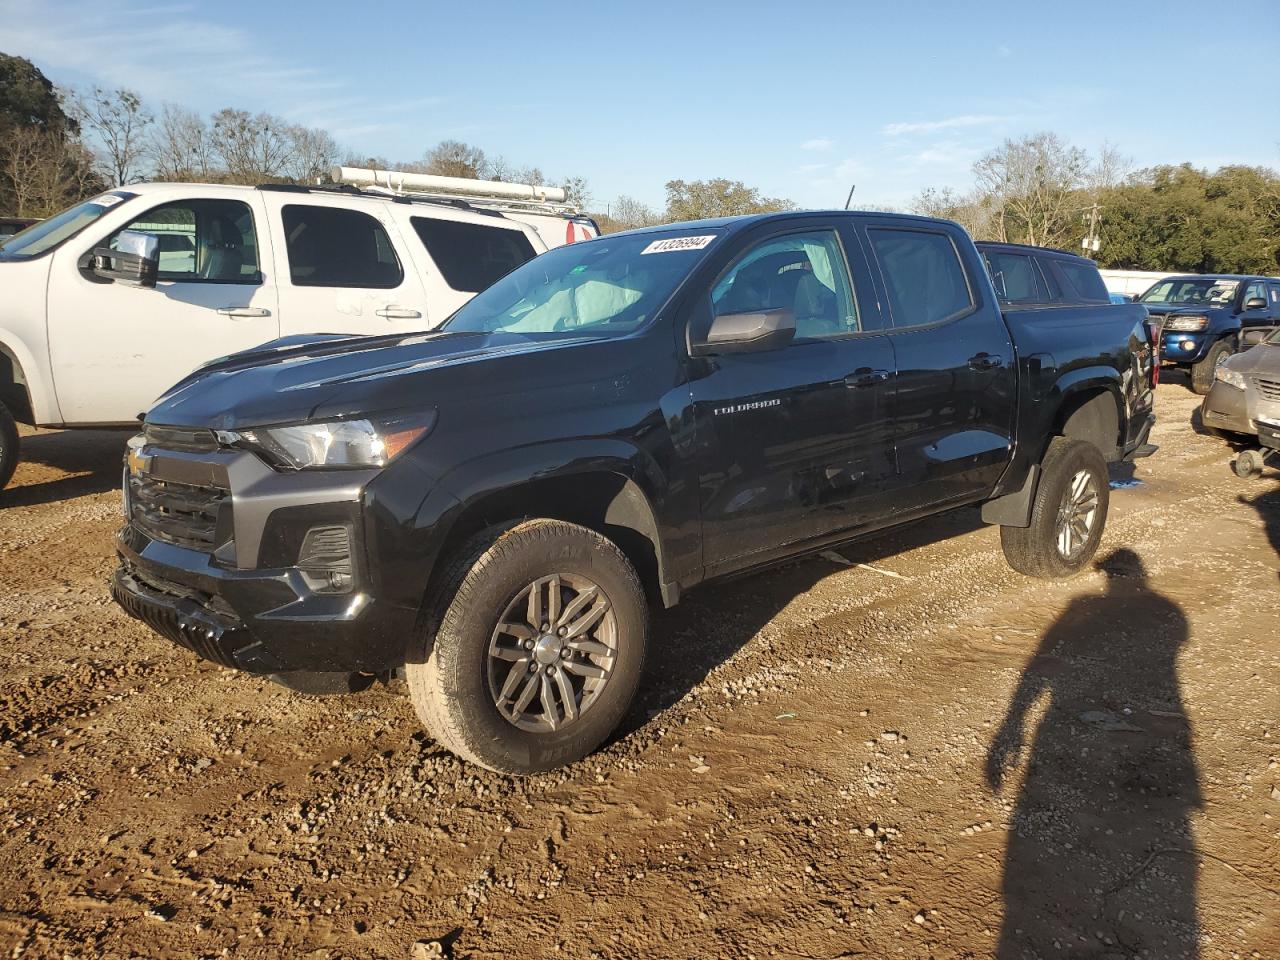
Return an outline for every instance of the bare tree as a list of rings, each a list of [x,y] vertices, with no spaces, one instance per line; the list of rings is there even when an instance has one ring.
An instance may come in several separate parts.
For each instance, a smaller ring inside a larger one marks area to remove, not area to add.
[[[993,239],[1004,241],[1017,240],[1037,245],[1056,246],[1068,241],[1075,226],[1074,208],[1078,203],[1076,192],[1086,185],[1091,166],[1084,150],[1068,145],[1055,134],[1045,132],[1006,142],[974,163],[974,170],[980,202],[989,205],[994,217],[989,227]]]
[[[446,140],[438,144],[426,153],[423,164],[423,172],[435,175],[475,179],[486,178],[488,169],[484,151],[478,147],[458,141]]]
[[[661,217],[656,211],[641,202],[623,194],[610,207],[609,216],[618,225],[618,229],[632,229],[656,225],[661,222]]]
[[[99,164],[109,184],[113,186],[123,185],[141,178],[141,165],[147,154],[146,130],[156,118],[144,105],[136,92],[126,89],[106,90],[95,85],[86,93],[72,92],[67,99],[69,114],[77,120],[82,132],[94,140]]]
[[[204,119],[194,112],[172,104],[166,104],[150,139],[150,157],[155,178],[168,181],[189,180],[207,181],[214,178],[215,163],[209,128]]]
[[[335,139],[325,130],[297,125],[288,129],[291,148],[284,165],[285,174],[299,183],[312,183],[328,173],[338,162],[340,151]]]
[[[22,217],[47,217],[99,190],[102,185],[93,168],[93,158],[80,142],[64,129],[43,130],[34,125],[13,128],[5,140],[0,158],[0,169],[12,198],[16,215]]]
[[[251,115],[246,111],[226,108],[213,115],[211,138],[214,154],[219,158],[230,181],[240,183],[257,183],[280,179],[286,176],[286,162],[289,157],[292,144],[289,125],[279,118],[265,113]]]

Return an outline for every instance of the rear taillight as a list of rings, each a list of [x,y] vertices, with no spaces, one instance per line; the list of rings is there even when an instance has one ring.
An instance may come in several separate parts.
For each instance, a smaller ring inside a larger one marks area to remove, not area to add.
[[[1159,385],[1160,365],[1161,322],[1153,318],[1149,318],[1144,321],[1152,354],[1151,384],[1153,388]]]

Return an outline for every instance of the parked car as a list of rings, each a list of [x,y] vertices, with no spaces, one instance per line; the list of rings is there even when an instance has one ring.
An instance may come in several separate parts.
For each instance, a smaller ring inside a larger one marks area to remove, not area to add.
[[[998,297],[1004,302],[1017,305],[1090,304],[1120,303],[1129,302],[1123,299],[1117,301],[1108,292],[1095,261],[1066,251],[1045,247],[986,241],[979,241],[975,244],[985,260]]]
[[[1197,394],[1207,394],[1213,384],[1216,367],[1239,349],[1242,329],[1248,327],[1273,327],[1280,323],[1280,279],[1255,276],[1169,276],[1155,283],[1139,300],[1163,326],[1162,356],[1165,361],[1190,368],[1192,387]]]
[[[439,743],[493,770],[526,774],[574,761],[597,747],[625,714],[640,680],[648,627],[646,597],[669,606],[704,584],[957,507],[981,504],[1014,569],[1037,577],[1069,577],[1090,562],[1103,531],[1109,496],[1107,462],[1148,455],[1157,360],[1142,306],[1101,303],[1002,312],[980,256],[964,229],[948,221],[882,213],[792,212],[651,228],[562,247],[518,268],[464,306],[438,332],[284,345],[217,360],[178,383],[148,412],[142,434],[131,441],[113,595],[124,609],[201,657],[307,689],[351,689],[365,676],[404,669],[418,715]]]
[[[1206,427],[1225,435],[1229,439],[1248,440],[1259,435],[1259,424],[1280,426],[1280,330],[1274,330],[1259,345],[1245,352],[1229,357],[1216,368],[1214,383],[1201,405],[1202,421]],[[1277,427],[1264,426],[1270,436]]]
[[[298,333],[376,334],[433,328],[491,282],[549,247],[529,220],[555,218],[589,237],[595,225],[557,206],[513,206],[510,213],[457,198],[375,194],[350,187],[242,186],[154,183],[114,190],[77,205],[9,239],[0,254],[0,487],[7,483],[18,460],[17,422],[62,427],[132,424],[176,379],[209,360]],[[552,245],[570,238],[562,231],[546,231]],[[130,250],[117,249],[125,232],[132,234]]]

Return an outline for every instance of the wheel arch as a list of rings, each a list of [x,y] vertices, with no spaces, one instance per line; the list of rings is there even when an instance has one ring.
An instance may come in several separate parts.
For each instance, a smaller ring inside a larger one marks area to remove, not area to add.
[[[455,551],[468,539],[487,527],[532,518],[555,519],[587,527],[615,542],[634,566],[648,595],[670,607],[678,601],[679,589],[668,570],[660,517],[660,492],[666,486],[655,466],[636,450],[596,449],[593,455],[582,456],[586,449],[575,444],[556,444],[562,449],[534,454],[537,448],[527,448],[484,458],[446,476],[442,482],[458,505],[446,517],[436,519],[436,527],[445,522],[447,529],[438,532],[438,545],[426,594],[431,596]]]
[[[17,421],[31,425],[37,423],[30,384],[27,371],[30,364],[25,365],[18,353],[5,342],[0,339],[0,399]]]
[[[1053,437],[1061,436],[1090,442],[1098,448],[1109,463],[1119,459],[1122,448],[1125,408],[1119,376],[1114,369],[1110,367],[1076,371],[1059,384],[1060,398],[1044,437],[1038,460],[1043,458]]]

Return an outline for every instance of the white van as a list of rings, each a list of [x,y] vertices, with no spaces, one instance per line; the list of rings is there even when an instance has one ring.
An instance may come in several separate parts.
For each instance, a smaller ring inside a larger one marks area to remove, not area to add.
[[[594,223],[557,204],[368,191],[349,185],[314,187],[285,185],[243,186],[151,182],[113,190],[83,202],[8,239],[0,247],[0,487],[7,483],[18,460],[16,421],[45,427],[129,425],[165,390],[192,369],[212,359],[289,335],[318,333],[379,334],[436,327],[479,290],[549,247],[596,235]]]

